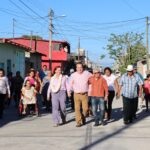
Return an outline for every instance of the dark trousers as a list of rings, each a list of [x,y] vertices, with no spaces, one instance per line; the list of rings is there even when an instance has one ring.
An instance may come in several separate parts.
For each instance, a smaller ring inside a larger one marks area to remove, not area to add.
[[[18,107],[19,105],[19,104],[21,97],[21,89],[20,91],[16,91],[14,92],[14,96],[15,106]]]
[[[41,94],[37,93],[36,97],[37,99],[36,108],[36,112],[38,112],[38,114],[41,114],[42,102],[42,98]]]
[[[124,120],[125,122],[132,121],[135,113],[135,98],[131,98],[133,99],[129,98],[123,96],[123,108]]]
[[[7,94],[0,94],[0,118],[4,117],[3,116],[4,104],[5,99],[6,95]]]
[[[105,101],[105,111],[107,112],[108,118],[109,120],[111,117],[112,108],[112,104],[115,94],[115,92],[113,91],[109,91],[108,100],[109,101]]]
[[[43,100],[44,103],[42,104],[46,106],[46,111],[51,111],[52,103],[51,105],[51,95],[49,100],[47,100],[47,95],[43,94],[43,98],[44,102]]]
[[[74,101],[74,92],[72,92],[71,95],[70,100],[71,98],[71,106],[72,110],[75,110]]]
[[[148,95],[145,95],[146,107],[147,112],[148,110],[148,104],[150,100],[150,94],[146,94]]]
[[[136,98],[134,98],[134,117],[136,117],[136,113],[138,110],[138,97]]]

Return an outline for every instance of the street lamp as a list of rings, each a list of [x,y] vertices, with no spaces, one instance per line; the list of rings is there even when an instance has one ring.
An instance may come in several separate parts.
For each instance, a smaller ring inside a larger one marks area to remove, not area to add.
[[[54,17],[54,12],[51,8],[50,10],[49,15],[50,22],[49,29],[49,54],[50,66],[49,67],[52,71],[52,41],[53,29],[53,25],[52,22],[53,24],[53,19],[61,18],[62,17],[66,17],[66,15],[63,15]]]

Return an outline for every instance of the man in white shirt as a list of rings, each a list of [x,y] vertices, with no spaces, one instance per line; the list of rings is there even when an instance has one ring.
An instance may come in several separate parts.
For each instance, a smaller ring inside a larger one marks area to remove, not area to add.
[[[3,69],[0,69],[0,119],[2,119],[3,115],[4,106],[4,102],[5,100],[6,94],[8,94],[8,98],[10,98],[10,87],[9,86],[7,77],[3,76],[5,75],[5,73]]]

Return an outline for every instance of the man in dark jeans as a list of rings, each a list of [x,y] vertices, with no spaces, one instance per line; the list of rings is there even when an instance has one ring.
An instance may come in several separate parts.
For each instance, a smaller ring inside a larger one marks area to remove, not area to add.
[[[120,85],[119,90],[119,94],[120,96],[120,92],[122,88],[123,104],[124,121],[124,124],[132,123],[134,115],[135,115],[136,101],[136,100],[138,96],[141,97],[142,95],[142,86],[143,82],[142,81],[138,75],[134,74],[133,70],[133,66],[132,65],[128,65],[127,69],[127,73],[124,74],[121,78],[119,85]],[[136,93],[138,93],[137,90],[139,86],[139,95]]]
[[[128,98],[123,96],[123,108],[124,118],[124,122],[125,124],[129,122],[128,121],[131,123],[133,119],[135,110],[133,109],[135,106],[135,99]]]
[[[94,127],[95,126],[104,125],[104,121],[103,121],[105,109],[104,108],[105,101],[109,100],[108,99],[108,86],[106,81],[101,75],[99,69],[94,69],[93,72],[93,77],[90,78],[89,82],[91,85],[91,95],[92,105],[92,109],[95,121]]]

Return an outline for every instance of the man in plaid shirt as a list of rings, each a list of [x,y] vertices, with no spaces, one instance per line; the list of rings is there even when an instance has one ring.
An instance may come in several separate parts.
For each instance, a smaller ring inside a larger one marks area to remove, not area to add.
[[[143,82],[138,75],[134,74],[133,70],[133,66],[132,65],[128,65],[127,69],[127,73],[123,74],[120,80],[119,87],[120,85],[119,92],[119,96],[122,89],[123,102],[123,106],[124,120],[124,124],[132,123],[136,107],[136,100],[138,96],[141,97],[142,95],[142,86]],[[138,90],[138,86],[139,88],[139,93]]]

